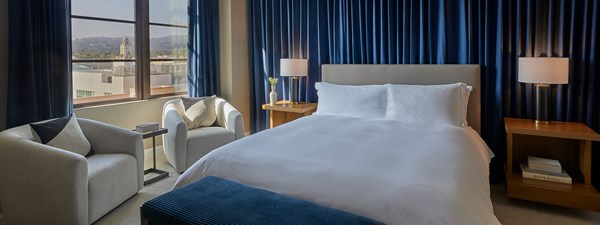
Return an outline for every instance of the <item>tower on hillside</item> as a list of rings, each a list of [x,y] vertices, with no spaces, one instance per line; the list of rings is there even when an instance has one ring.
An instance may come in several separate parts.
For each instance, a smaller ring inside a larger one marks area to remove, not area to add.
[[[132,50],[131,45],[127,36],[124,36],[122,39],[120,47],[120,50],[119,59],[131,59],[132,57]]]

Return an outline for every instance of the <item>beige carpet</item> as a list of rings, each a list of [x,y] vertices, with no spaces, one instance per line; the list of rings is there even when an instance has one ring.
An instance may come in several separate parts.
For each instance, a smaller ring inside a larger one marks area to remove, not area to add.
[[[592,225],[600,225],[600,213],[550,205],[522,200],[516,199],[510,199],[506,197],[506,189],[505,185],[492,185],[491,190],[491,197],[493,204],[495,213],[500,222],[505,225]]]
[[[507,225],[561,225],[565,224],[578,225],[600,225],[600,213],[548,205],[520,200],[512,199],[508,199],[505,194],[505,185],[492,185],[491,190],[491,197],[494,207],[495,214],[502,224]],[[95,225],[136,225],[140,224],[139,206],[144,202],[170,190],[179,175],[173,172],[173,168],[167,163],[161,151],[157,151],[157,168],[170,171],[170,177],[164,179],[160,181],[144,187],[139,193],[115,209],[95,223]],[[146,168],[151,167],[151,155],[146,154]]]

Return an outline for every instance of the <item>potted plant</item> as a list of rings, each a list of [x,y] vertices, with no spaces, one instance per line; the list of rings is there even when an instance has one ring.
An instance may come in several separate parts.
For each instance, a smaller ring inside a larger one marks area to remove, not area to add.
[[[268,80],[271,86],[271,92],[269,93],[270,105],[273,106],[275,105],[277,101],[277,97],[276,86],[278,82],[278,78],[270,77],[269,76]]]

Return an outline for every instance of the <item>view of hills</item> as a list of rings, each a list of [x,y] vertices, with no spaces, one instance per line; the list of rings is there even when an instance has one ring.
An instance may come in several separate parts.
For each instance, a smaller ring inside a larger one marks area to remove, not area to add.
[[[113,59],[119,55],[120,46],[122,37],[88,37],[84,38],[79,38],[72,40],[72,48],[73,58],[80,59]],[[187,58],[187,36],[181,35],[170,35],[172,36],[167,36],[151,38],[150,42],[151,58]],[[135,54],[135,41],[133,37],[128,37],[129,41],[132,46],[133,53]]]

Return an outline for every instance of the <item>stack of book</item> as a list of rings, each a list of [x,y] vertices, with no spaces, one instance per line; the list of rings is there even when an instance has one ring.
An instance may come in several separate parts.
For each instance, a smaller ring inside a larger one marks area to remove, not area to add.
[[[527,163],[521,163],[520,165],[523,177],[526,178],[541,180],[560,183],[572,184],[572,179],[568,174],[562,167],[558,160],[544,158],[534,157],[527,157]]]

